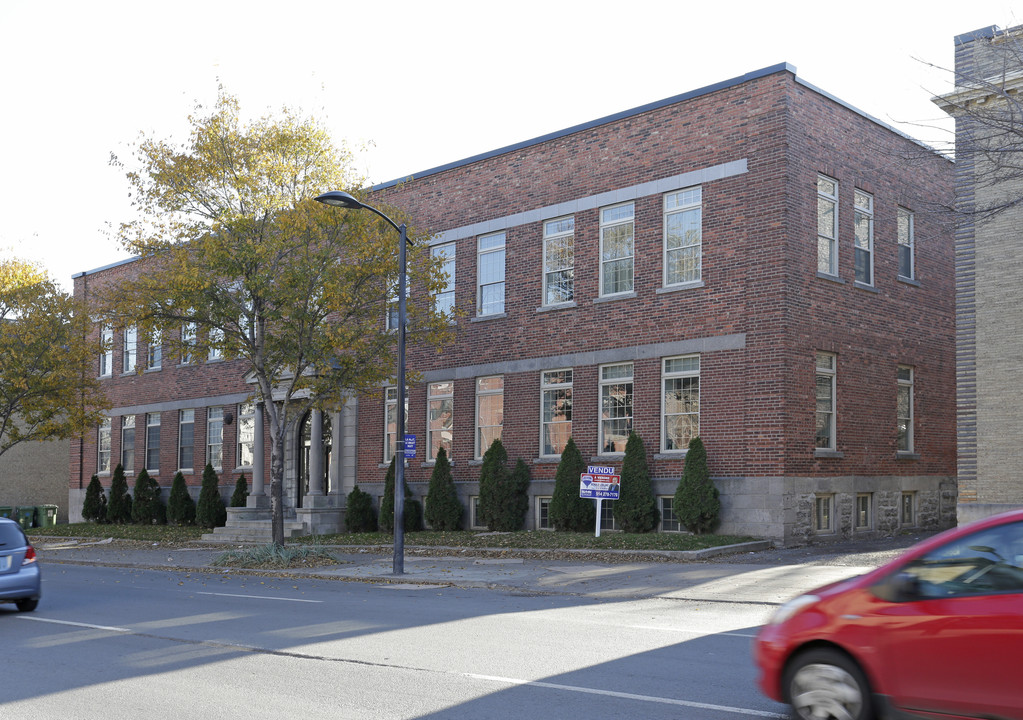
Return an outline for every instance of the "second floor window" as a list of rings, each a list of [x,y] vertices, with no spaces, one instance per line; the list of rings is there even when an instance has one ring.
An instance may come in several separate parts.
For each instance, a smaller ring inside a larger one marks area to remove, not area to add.
[[[817,449],[834,450],[836,446],[835,430],[836,396],[836,355],[818,352],[816,356],[816,424],[815,445]]]
[[[632,430],[633,410],[633,363],[621,363],[600,367],[601,416],[599,441],[602,453],[624,453],[628,437]]]
[[[505,310],[505,232],[500,232],[478,238],[478,296],[477,315],[502,314]]]
[[[427,410],[428,414],[427,435],[427,460],[435,460],[439,449],[443,446],[450,459],[452,448],[453,426],[453,382],[446,382],[430,383],[428,387]]]
[[[148,472],[155,474],[159,472],[160,450],[160,424],[161,418],[160,413],[148,413],[146,416],[146,433],[145,466]]]
[[[207,450],[206,461],[216,470],[220,471],[223,466],[223,407],[210,407],[208,411],[206,434],[207,434]]]
[[[128,477],[134,474],[135,436],[135,415],[122,416],[121,441],[121,464],[124,471]]]
[[[190,364],[193,360],[193,352],[192,348],[197,344],[197,327],[195,323],[186,323],[182,326],[181,333],[181,342],[183,346],[182,350],[181,359],[182,364]]]
[[[481,458],[487,451],[494,440],[501,439],[503,424],[503,411],[504,389],[502,376],[477,378],[476,401],[476,457]]]
[[[897,217],[898,263],[900,277],[908,279],[915,279],[915,269],[914,265],[915,243],[914,213],[899,206]]]
[[[666,194],[664,198],[664,281],[665,286],[701,281],[702,237],[702,189],[697,187]]]
[[[854,214],[855,278],[856,282],[867,285],[873,285],[873,253],[874,249],[873,226],[874,222],[873,205],[873,196],[857,189],[854,193]]]
[[[572,393],[573,369],[563,369],[543,372],[541,378],[542,407],[541,456],[556,456],[560,455],[572,434]]]
[[[384,462],[388,464],[396,452],[397,430],[397,387],[387,387],[385,391],[385,433]],[[408,416],[408,395],[406,391],[405,400],[405,429],[407,434]]]
[[[700,389],[700,357],[696,355],[664,359],[662,369],[663,395],[662,441],[661,450],[666,452],[687,450],[690,441],[699,435]]]
[[[544,288],[543,305],[553,305],[572,301],[574,297],[574,217],[569,217],[544,222],[543,229],[544,274],[543,281]]]
[[[605,296],[633,291],[634,285],[634,203],[627,203],[601,209],[600,220],[601,296]]]
[[[207,361],[215,361],[223,359],[223,344],[225,337],[224,331],[218,328],[211,328],[209,331],[209,340],[210,344]]]
[[[98,452],[97,469],[98,473],[109,473],[111,469],[111,435],[112,423],[111,418],[107,417],[102,420],[98,429],[98,437],[97,444]]]
[[[178,470],[192,470],[194,461],[194,417],[195,413],[194,409],[183,409],[179,411],[179,437]]]
[[[914,370],[910,366],[898,366],[897,371],[897,424],[896,447],[897,451],[910,453],[914,450],[913,433]]]
[[[238,445],[237,456],[237,466],[242,467],[252,467],[254,460],[255,418],[255,407],[254,403],[249,402],[238,405],[238,412],[237,441]]]

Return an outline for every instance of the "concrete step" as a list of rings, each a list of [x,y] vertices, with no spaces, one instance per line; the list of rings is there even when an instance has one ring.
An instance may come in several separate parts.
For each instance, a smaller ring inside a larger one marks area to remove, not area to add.
[[[227,526],[214,528],[213,532],[202,535],[203,540],[215,542],[230,542],[267,543],[272,542],[272,520],[246,520],[242,521],[234,520]],[[284,525],[284,536],[285,540],[298,538],[308,535],[309,531],[303,522],[285,520]]]

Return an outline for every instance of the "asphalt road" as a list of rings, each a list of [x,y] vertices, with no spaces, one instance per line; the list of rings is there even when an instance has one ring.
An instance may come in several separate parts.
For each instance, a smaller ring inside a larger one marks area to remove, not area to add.
[[[0,632],[8,659],[0,685],[0,718],[48,717],[89,720],[212,718],[523,718],[699,718],[786,717],[784,708],[758,695],[749,654],[750,639],[775,604],[759,599],[755,590],[728,592],[727,598],[694,600],[684,595],[624,599],[451,587],[359,583],[303,578],[276,579],[203,573],[52,564],[46,567],[44,602],[36,613],[19,614],[0,605]]]

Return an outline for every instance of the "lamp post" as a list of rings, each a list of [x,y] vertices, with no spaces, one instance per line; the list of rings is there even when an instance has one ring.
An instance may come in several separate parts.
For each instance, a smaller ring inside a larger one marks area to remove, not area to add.
[[[342,191],[332,191],[317,196],[316,200],[328,205],[355,210],[366,209],[380,216],[398,232],[400,237],[398,258],[399,266],[398,291],[398,320],[397,415],[394,506],[394,532],[393,575],[402,575],[404,562],[404,520],[405,414],[406,377],[405,364],[406,359],[405,344],[406,310],[406,248],[410,242],[407,237],[407,227],[405,223],[398,225],[381,211],[360,201],[350,194]]]

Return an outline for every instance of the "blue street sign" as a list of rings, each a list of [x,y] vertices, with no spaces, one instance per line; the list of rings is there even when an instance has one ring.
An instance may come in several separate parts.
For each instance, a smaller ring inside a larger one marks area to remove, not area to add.
[[[406,435],[404,438],[404,458],[416,458],[416,436],[412,435]]]

